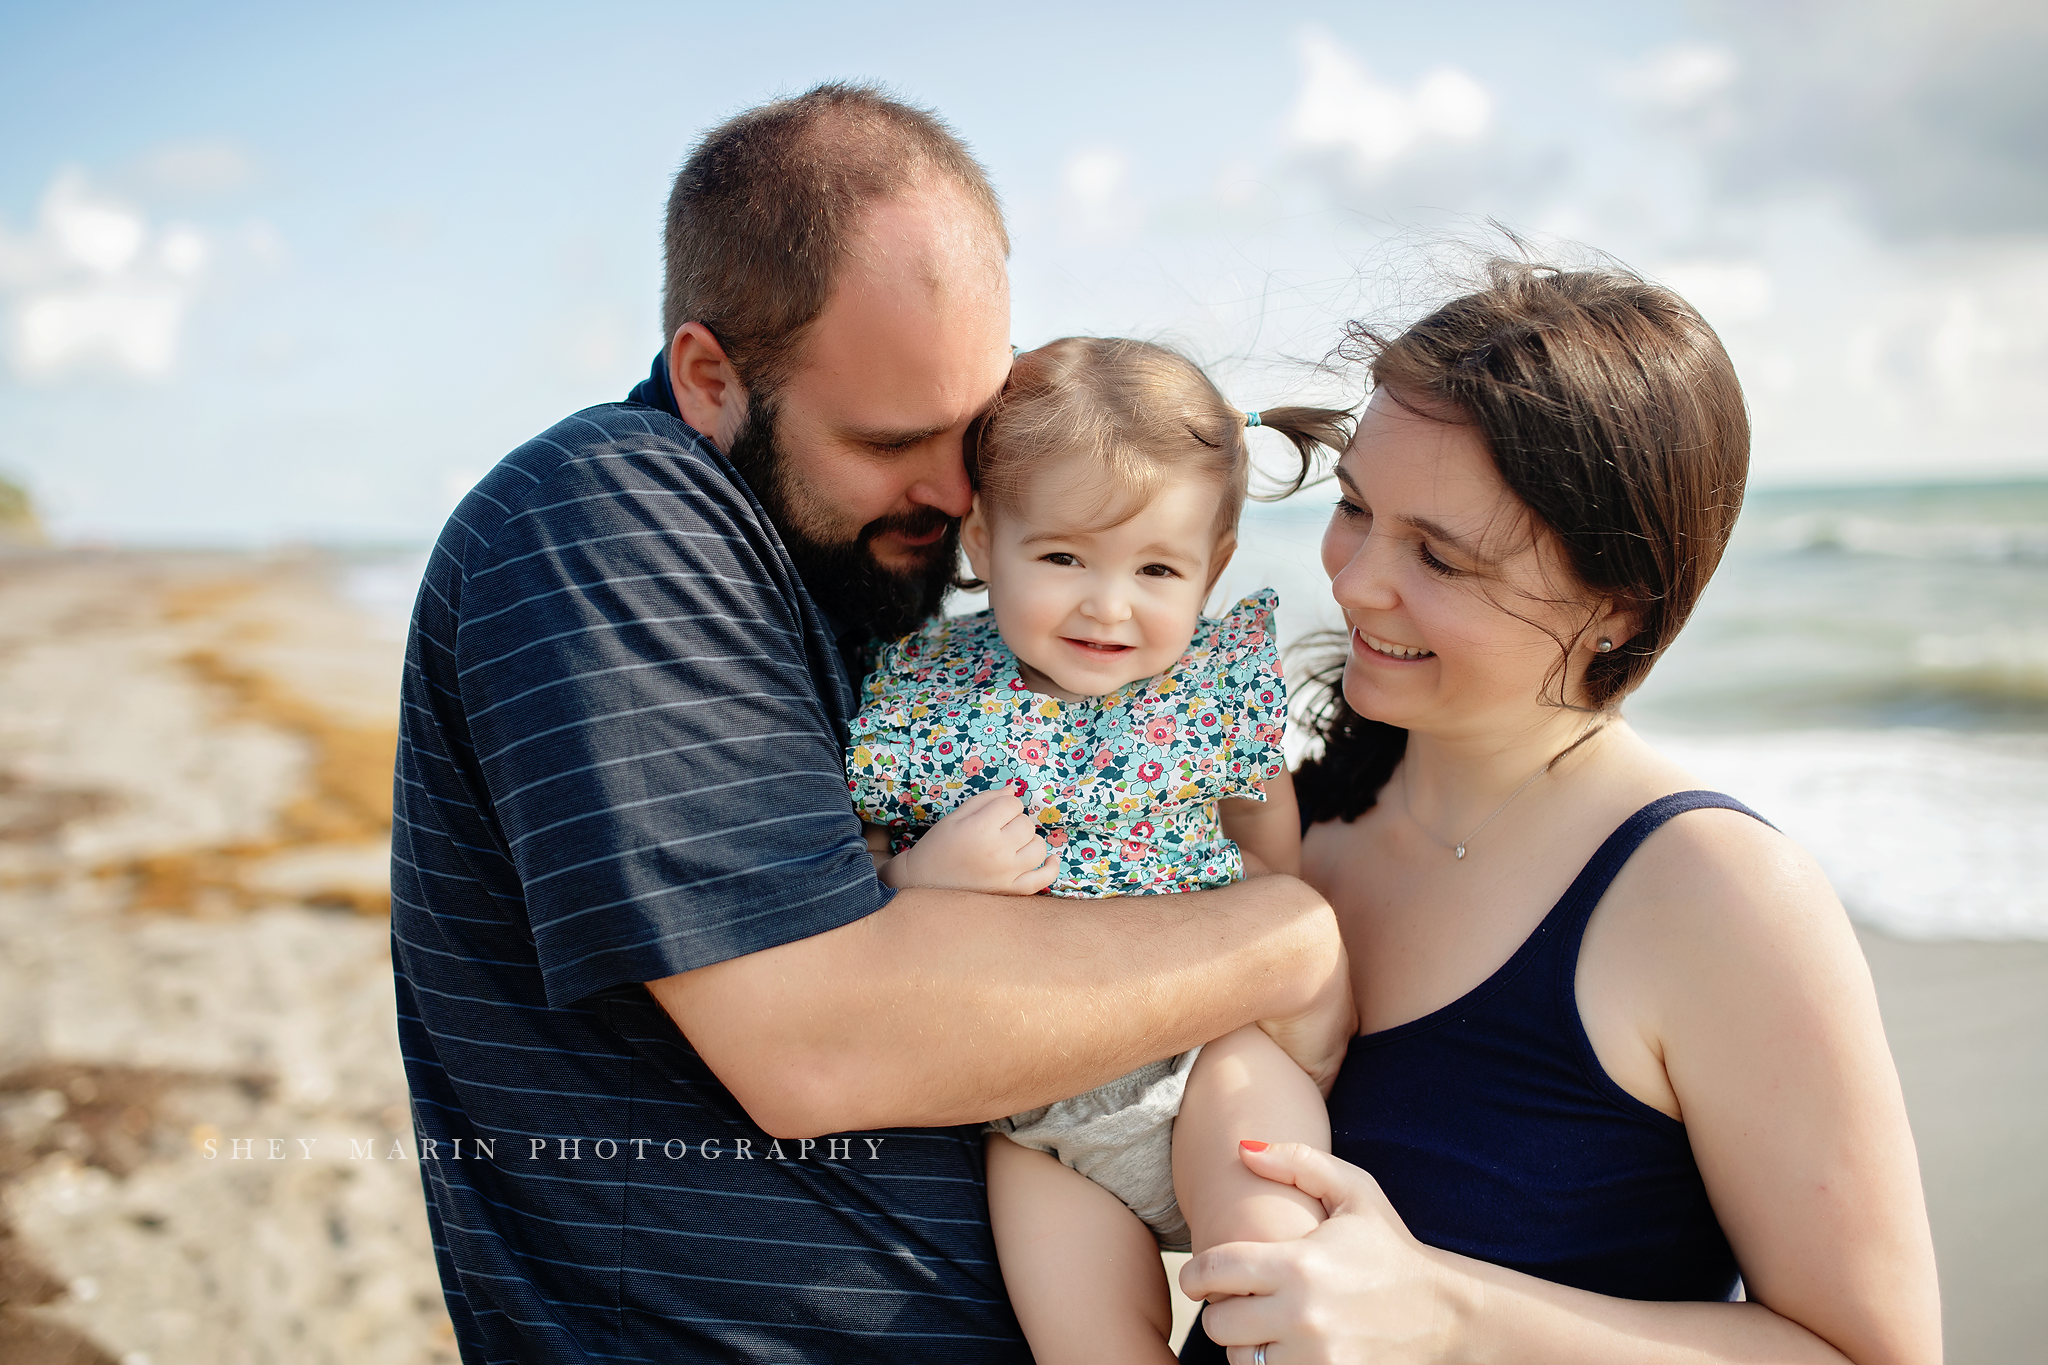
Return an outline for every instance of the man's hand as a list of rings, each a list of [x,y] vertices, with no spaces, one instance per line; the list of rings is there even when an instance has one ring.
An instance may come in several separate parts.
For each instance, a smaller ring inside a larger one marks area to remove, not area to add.
[[[1340,949],[1336,966],[1307,1010],[1285,1018],[1259,1020],[1259,1027],[1309,1075],[1327,1099],[1357,1027],[1357,1017],[1351,993],[1348,959]]]
[[[879,874],[884,883],[896,888],[925,887],[1017,895],[1033,895],[1051,885],[1059,873],[1059,858],[1038,832],[1036,821],[1016,796],[1003,789],[977,794],[938,822],[919,842],[882,865]]]

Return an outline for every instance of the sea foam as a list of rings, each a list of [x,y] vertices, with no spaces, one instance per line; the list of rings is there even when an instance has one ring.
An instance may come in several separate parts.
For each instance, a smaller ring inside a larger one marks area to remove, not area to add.
[[[1689,768],[1702,784],[1742,800],[1811,852],[1824,868],[1854,919],[1904,938],[2048,939],[2048,738],[1896,729],[1798,732],[1720,736],[1649,734],[1658,749]]]

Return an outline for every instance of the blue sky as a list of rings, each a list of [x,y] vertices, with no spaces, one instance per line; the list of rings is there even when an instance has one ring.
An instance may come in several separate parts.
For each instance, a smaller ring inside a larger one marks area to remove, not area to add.
[[[988,164],[1012,218],[1016,340],[1026,345],[1068,332],[1136,332],[1189,346],[1248,407],[1332,384],[1296,362],[1325,352],[1346,316],[1403,317],[1447,285],[1434,244],[1494,216],[1520,231],[1597,246],[1689,293],[1725,334],[1751,393],[1760,483],[2048,475],[2037,408],[2048,345],[2047,19],[2020,3],[1808,0],[1800,5],[1638,3],[1240,6],[685,5],[240,7],[7,4],[0,21],[0,470],[28,484],[61,537],[123,541],[423,540],[469,480],[518,441],[574,408],[623,395],[657,349],[658,231],[668,179],[704,126],[745,105],[828,78],[876,78],[946,116]]]

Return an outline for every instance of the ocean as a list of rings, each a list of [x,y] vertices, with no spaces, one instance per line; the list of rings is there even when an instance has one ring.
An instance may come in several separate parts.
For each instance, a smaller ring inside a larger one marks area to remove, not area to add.
[[[1623,711],[1637,728],[1709,786],[1739,797],[1814,853],[1855,919],[1896,936],[1924,939],[2048,938],[2048,482],[1753,491],[1726,556],[1685,631]],[[1328,502],[1317,489],[1247,512],[1240,551],[1217,594],[1235,597],[1267,582],[1281,591],[1283,640],[1339,624],[1316,553]]]
[[[1709,786],[1739,797],[1816,855],[1855,919],[1895,936],[1920,939],[2048,939],[2048,481],[2020,483],[1753,491],[1725,559],[1687,628],[1624,711],[1633,724]],[[1211,602],[1224,604],[1265,585],[1280,591],[1282,644],[1340,625],[1317,555],[1331,495],[1325,486],[1246,511],[1240,549]],[[343,589],[392,631],[402,633],[425,554],[346,556]],[[959,596],[953,610],[978,610],[981,597]]]

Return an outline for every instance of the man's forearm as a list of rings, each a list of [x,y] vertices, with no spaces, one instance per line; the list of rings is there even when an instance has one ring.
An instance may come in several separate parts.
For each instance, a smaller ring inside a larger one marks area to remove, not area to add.
[[[836,930],[648,984],[649,988],[724,1083],[768,1133],[791,1137],[875,1127],[940,1125],[986,1120],[1077,1094],[1149,1061],[1176,1054],[1253,1021],[1301,1014],[1346,985],[1334,917],[1317,893],[1290,877],[1265,877],[1212,892],[1099,900],[988,896],[930,890],[906,890],[880,911]]]

